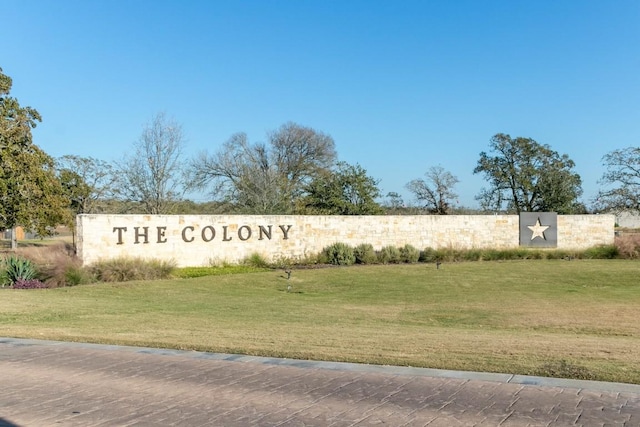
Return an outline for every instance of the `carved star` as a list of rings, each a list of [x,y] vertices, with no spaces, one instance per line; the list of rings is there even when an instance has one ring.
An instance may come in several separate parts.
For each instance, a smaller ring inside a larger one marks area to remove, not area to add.
[[[538,218],[535,225],[531,226],[526,226],[532,231],[532,235],[531,240],[533,240],[537,237],[539,237],[544,240],[546,240],[546,239],[543,232],[551,226],[542,226],[540,222],[540,219]]]

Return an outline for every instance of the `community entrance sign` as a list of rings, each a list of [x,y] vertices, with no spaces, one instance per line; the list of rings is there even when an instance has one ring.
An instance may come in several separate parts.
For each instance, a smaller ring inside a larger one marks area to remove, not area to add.
[[[354,246],[364,243],[372,244],[376,250],[386,246],[401,247],[409,243],[418,249],[435,248],[471,249],[529,247],[569,249],[584,249],[595,246],[613,244],[615,216],[611,215],[557,215],[553,213],[525,213],[519,215],[482,215],[360,216],[210,215],[79,215],[77,219],[78,253],[84,264],[90,264],[100,260],[129,257],[175,261],[178,266],[204,266],[224,262],[237,263],[256,253],[270,261],[281,259],[296,260],[316,254],[329,245],[339,242]]]

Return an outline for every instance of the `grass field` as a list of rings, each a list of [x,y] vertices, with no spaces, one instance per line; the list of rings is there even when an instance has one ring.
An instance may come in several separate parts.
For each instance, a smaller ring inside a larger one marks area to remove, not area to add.
[[[0,291],[0,336],[121,344],[312,359],[540,375],[640,383],[640,262],[625,260],[530,260],[520,261],[451,263],[436,269],[434,264],[397,265],[294,270],[289,281],[282,271],[154,281],[101,284],[42,290],[20,290],[4,289]]]

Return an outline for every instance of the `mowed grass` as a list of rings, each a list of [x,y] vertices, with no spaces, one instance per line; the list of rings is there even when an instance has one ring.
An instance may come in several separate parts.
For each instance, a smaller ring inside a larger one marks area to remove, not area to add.
[[[439,266],[424,264],[293,270],[290,280],[280,271],[145,282],[112,283],[43,290],[0,290],[0,336],[121,344],[295,358],[555,376],[640,383],[640,262],[625,260],[530,260],[522,261],[453,263]]]

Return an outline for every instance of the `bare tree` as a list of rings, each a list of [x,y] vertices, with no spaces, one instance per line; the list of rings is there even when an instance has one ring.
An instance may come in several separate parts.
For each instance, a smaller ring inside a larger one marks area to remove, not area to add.
[[[126,157],[119,165],[119,180],[118,191],[120,198],[139,203],[144,213],[153,214],[164,214],[171,213],[175,203],[181,199],[184,193],[183,168],[180,161],[184,144],[184,136],[181,125],[173,119],[166,117],[165,113],[157,113],[146,126],[135,146],[134,155]]]
[[[603,164],[607,168],[599,183],[609,188],[602,189],[599,193],[596,204],[596,208],[600,210],[625,211],[633,211],[640,214],[640,147],[629,147],[627,148],[614,150],[603,157]]]
[[[454,193],[453,188],[459,181],[456,177],[446,170],[441,166],[431,166],[425,174],[426,179],[414,179],[407,184],[406,188],[413,193],[416,199],[431,213],[441,215],[448,214],[451,208],[452,203],[458,196]]]
[[[216,198],[233,205],[233,210],[249,213],[272,214],[292,213],[295,207],[295,201],[303,194],[305,185],[320,173],[327,170],[334,164],[336,156],[334,142],[331,137],[308,127],[304,127],[293,123],[288,123],[268,135],[268,144],[261,143],[250,144],[245,133],[234,134],[214,155],[202,151],[190,164],[191,175],[190,180],[195,188],[209,190]]]

